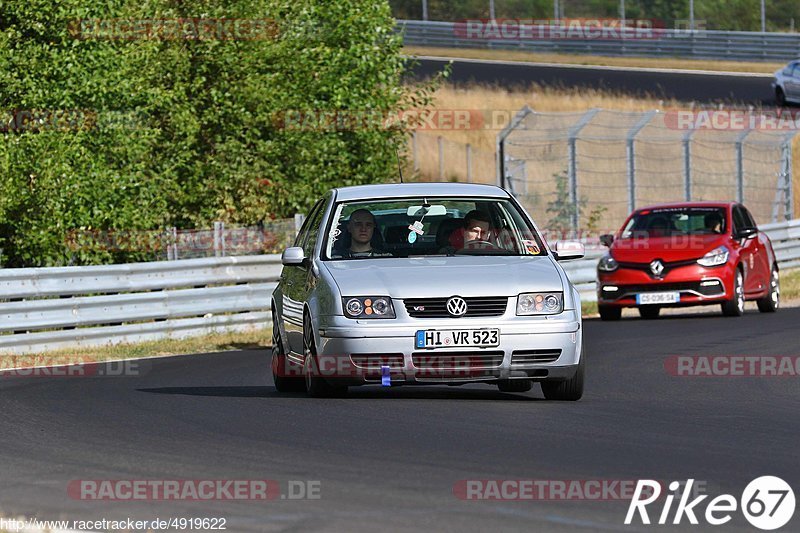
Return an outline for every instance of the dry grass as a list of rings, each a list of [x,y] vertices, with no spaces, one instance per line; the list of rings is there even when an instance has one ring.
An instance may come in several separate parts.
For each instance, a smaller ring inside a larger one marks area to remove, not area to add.
[[[784,63],[741,62],[733,61],[700,60],[676,58],[655,58],[621,57],[539,53],[505,50],[494,50],[406,46],[403,51],[409,56],[435,56],[460,58],[567,64],[649,68],[703,70],[722,72],[764,73],[769,74],[784,66]]]
[[[781,298],[788,300],[795,300],[800,299],[800,269],[782,272],[781,271],[780,280]]]
[[[121,344],[110,346],[61,350],[38,354],[20,355],[0,355],[0,365],[1,369],[35,366],[46,366],[64,364],[69,364],[161,356],[205,353],[247,349],[265,349],[270,346],[271,336],[271,328],[252,331],[221,333],[184,339],[168,339],[132,344]]]

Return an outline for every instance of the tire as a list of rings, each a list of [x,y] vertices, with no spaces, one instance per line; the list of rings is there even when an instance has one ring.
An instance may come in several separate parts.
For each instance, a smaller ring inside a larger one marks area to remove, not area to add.
[[[787,103],[784,91],[779,87],[775,89],[775,99],[777,106],[784,107],[788,104]]]
[[[659,316],[661,308],[658,306],[644,306],[638,308],[639,313],[642,319],[652,320],[653,319],[657,319]]]
[[[347,391],[347,386],[332,386],[324,377],[320,375],[316,349],[310,317],[306,314],[304,318],[303,336],[304,354],[303,376],[306,392],[308,396],[317,398],[341,396],[345,395]]]
[[[779,273],[777,268],[774,264],[771,271],[769,292],[764,298],[757,300],[757,303],[759,311],[765,313],[770,313],[774,312],[778,309],[780,302],[780,286]]]
[[[273,382],[276,390],[281,393],[290,392],[300,392],[304,390],[304,381],[301,376],[295,377],[288,376],[287,370],[290,364],[286,358],[281,341],[280,332],[277,315],[274,309],[272,310],[273,322],[272,345],[271,367],[272,369]]]
[[[543,381],[541,385],[544,396],[547,400],[560,401],[575,401],[580,400],[583,394],[584,386],[585,362],[585,357],[582,350],[579,364],[575,374],[571,379],[560,381]]]
[[[505,380],[498,382],[498,388],[501,392],[516,393],[521,393],[530,391],[532,387],[532,383],[530,380],[518,379],[516,380]]]
[[[598,309],[601,320],[606,321],[615,321],[620,320],[622,311],[622,307],[607,306],[599,305]]]
[[[741,269],[737,268],[734,280],[734,293],[732,299],[721,304],[722,312],[724,316],[735,317],[743,316],[744,310],[745,299],[744,294],[744,277]]]

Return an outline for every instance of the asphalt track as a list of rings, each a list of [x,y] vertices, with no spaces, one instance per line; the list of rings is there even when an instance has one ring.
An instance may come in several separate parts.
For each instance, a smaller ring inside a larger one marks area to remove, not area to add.
[[[454,497],[453,485],[464,479],[627,480],[644,478],[705,481],[712,496],[726,492],[738,498],[748,481],[767,474],[780,476],[798,491],[800,481],[797,443],[800,436],[800,378],[694,378],[669,376],[663,363],[671,355],[797,355],[800,309],[784,309],[773,315],[760,314],[749,307],[743,318],[723,318],[718,314],[669,316],[655,321],[624,319],[617,323],[585,321],[588,381],[585,399],[576,403],[545,402],[538,387],[526,394],[504,394],[489,386],[354,388],[347,398],[322,400],[276,393],[269,378],[267,354],[261,350],[144,360],[138,377],[8,377],[0,379],[2,403],[0,511],[4,516],[33,515],[43,519],[226,517],[229,531],[328,530],[418,530],[420,526],[443,531],[525,530],[544,531],[647,531],[653,527],[622,525],[628,504],[618,501],[465,501]],[[280,481],[283,491],[289,480],[318,480],[320,500],[251,502],[112,502],[71,500],[66,489],[70,479],[268,479]],[[752,530],[738,512],[732,521],[714,531]],[[683,527],[659,527],[668,531],[689,529],[684,519]],[[788,527],[797,531],[798,515]]]
[[[450,81],[456,84],[478,83],[506,87],[525,87],[533,83],[550,86],[602,89],[617,91],[624,94],[707,104],[717,103],[772,106],[775,102],[770,83],[773,76],[726,73],[675,71],[664,69],[647,69],[562,65],[459,59],[454,60]],[[414,69],[411,76],[420,79],[429,77],[442,70],[451,59],[421,59]]]

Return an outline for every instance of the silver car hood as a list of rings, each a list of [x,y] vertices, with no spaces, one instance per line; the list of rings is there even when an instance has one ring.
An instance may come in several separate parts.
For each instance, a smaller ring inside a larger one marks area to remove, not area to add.
[[[531,256],[458,256],[397,259],[392,258],[328,261],[324,262],[339,288],[342,296],[353,296],[386,295],[397,298],[445,297],[454,295],[467,296],[512,296],[524,292],[564,291],[558,271],[548,256],[535,257]]]

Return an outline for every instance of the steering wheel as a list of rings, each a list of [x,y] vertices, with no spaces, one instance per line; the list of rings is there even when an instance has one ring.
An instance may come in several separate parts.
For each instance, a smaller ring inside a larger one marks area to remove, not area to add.
[[[470,241],[466,241],[461,251],[482,250],[498,250],[497,245],[489,241],[481,240],[474,240]]]

